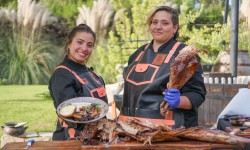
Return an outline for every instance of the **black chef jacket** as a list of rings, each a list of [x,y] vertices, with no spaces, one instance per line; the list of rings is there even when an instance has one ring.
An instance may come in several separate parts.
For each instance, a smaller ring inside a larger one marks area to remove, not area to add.
[[[54,107],[57,109],[58,106],[63,102],[69,99],[77,97],[83,97],[85,92],[83,91],[84,87],[82,85],[70,71],[66,69],[62,68],[57,68],[54,72],[51,77],[49,83],[49,91],[54,103]],[[77,75],[86,74],[86,72],[90,71],[91,70],[84,65],[79,64],[67,58],[67,56],[66,56],[60,66],[65,66],[76,73]],[[53,135],[52,139],[55,140],[67,140],[68,136],[66,132],[67,128],[60,127],[62,126],[58,120],[56,130]],[[71,127],[79,129],[80,132],[84,126],[84,124],[75,124],[67,122],[70,128]],[[104,86],[104,82],[100,76],[98,76],[98,80],[102,81],[97,83],[101,84],[100,85]],[[107,102],[107,98],[106,96],[102,99],[106,102]],[[92,85],[95,86],[97,85]]]
[[[147,118],[165,119],[160,113],[160,105],[163,101],[164,97],[161,93],[166,89],[166,85],[169,80],[170,68],[170,64],[178,54],[181,49],[186,45],[180,44],[171,58],[169,63],[160,65],[161,66],[152,65],[158,53],[167,55],[173,47],[177,41],[173,39],[170,40],[159,47],[158,52],[153,51],[152,41],[145,50],[146,45],[144,45],[132,54],[128,62],[128,66],[124,70],[124,78],[125,82],[124,87],[123,102],[121,112],[124,115]],[[188,97],[191,102],[192,106],[192,110],[177,109],[179,108],[173,110],[173,118],[175,121],[174,129],[181,126],[190,127],[198,125],[198,108],[205,100],[206,91],[203,79],[203,72],[200,64],[194,74],[180,90],[182,96]],[[136,70],[138,63],[143,65],[148,64],[149,66],[144,72],[143,68],[141,72]],[[137,62],[135,61],[138,57],[142,50],[144,53]],[[200,58],[197,56],[198,60]]]

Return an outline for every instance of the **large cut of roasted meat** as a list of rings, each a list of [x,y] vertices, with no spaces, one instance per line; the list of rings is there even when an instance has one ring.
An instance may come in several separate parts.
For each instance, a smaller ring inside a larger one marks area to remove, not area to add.
[[[173,62],[171,63],[170,68],[170,78],[168,83],[167,84],[167,89],[175,88],[180,89],[191,77],[193,75],[199,64],[199,62],[197,59],[196,54],[200,51],[206,52],[205,50],[197,49],[194,46],[190,45],[185,47],[179,52],[179,53]],[[165,101],[161,103],[160,107],[160,111],[163,116],[165,116],[166,113],[169,108],[169,104]]]
[[[217,130],[213,130],[202,127],[183,128],[173,129],[169,128],[167,125],[161,124],[155,124],[149,120],[139,120],[135,118],[128,119],[127,121],[117,120],[109,120],[104,118],[94,122],[90,123],[86,125],[81,134],[78,138],[85,144],[94,139],[98,139],[98,141],[105,141],[109,143],[119,143],[119,141],[130,141],[135,140],[141,142],[145,144],[147,143],[151,144],[152,142],[173,141],[179,141],[184,138],[189,139],[209,142],[220,143],[237,144],[250,143],[250,139],[245,138],[236,136],[223,131]]]

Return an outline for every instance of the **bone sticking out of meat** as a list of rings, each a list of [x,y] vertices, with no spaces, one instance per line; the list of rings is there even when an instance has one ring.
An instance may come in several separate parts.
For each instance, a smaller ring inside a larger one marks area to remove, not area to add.
[[[170,78],[168,83],[167,84],[167,89],[175,88],[180,89],[191,77],[193,75],[199,64],[199,63],[196,57],[196,54],[200,51],[207,52],[204,50],[196,49],[194,46],[190,45],[185,47],[179,52],[179,53],[173,62],[171,63],[170,68]],[[165,116],[165,115],[169,108],[169,104],[167,102],[163,101],[160,106],[160,109],[161,115]]]
[[[97,122],[93,122],[86,124],[85,129],[89,129],[88,130],[84,130],[81,132],[79,137],[78,138],[85,144],[87,144],[91,139],[95,138],[95,137],[97,133],[99,128],[98,129],[98,124],[100,127],[100,124],[103,124],[103,120]]]
[[[233,144],[237,144],[239,145],[245,143],[250,143],[250,139],[237,136],[229,134],[229,133],[219,130],[208,129],[203,127],[194,127],[190,128],[187,129],[189,129],[193,131],[194,132],[188,132],[178,136],[183,137],[190,139],[202,141],[209,142],[222,143]]]

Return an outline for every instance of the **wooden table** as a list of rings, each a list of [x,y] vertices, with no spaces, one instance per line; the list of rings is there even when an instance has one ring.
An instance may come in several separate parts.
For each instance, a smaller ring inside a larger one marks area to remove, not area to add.
[[[131,149],[135,150],[135,149],[139,150],[143,149],[144,150],[146,149],[157,150],[181,149],[181,150],[185,149],[198,150],[221,149],[240,149],[244,148],[242,146],[225,144],[210,143],[197,141],[184,140],[177,142],[169,142],[153,143],[152,145],[146,144],[148,145],[143,145],[142,143],[136,142],[125,142],[117,144],[113,144],[107,145],[109,144],[89,145],[83,145],[81,141],[76,141],[72,140],[70,141],[38,141],[33,144],[29,149],[30,150],[78,150],[89,149],[93,150],[108,149],[113,149],[126,150]],[[14,143],[9,143],[5,145],[2,149],[3,150],[23,150],[27,143],[23,142],[16,142]]]

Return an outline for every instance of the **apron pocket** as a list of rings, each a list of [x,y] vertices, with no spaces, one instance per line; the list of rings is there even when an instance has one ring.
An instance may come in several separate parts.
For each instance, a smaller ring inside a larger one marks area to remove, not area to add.
[[[152,83],[155,77],[157,72],[158,72],[159,67],[151,64],[137,64],[137,65],[132,67],[130,71],[129,71],[127,75],[126,80],[127,81],[135,85],[140,85]]]
[[[91,97],[96,97],[97,99],[97,97],[101,98],[106,96],[106,94],[107,96],[106,91],[104,87],[101,87],[94,89],[90,91],[91,95]]]

